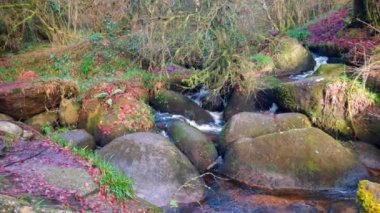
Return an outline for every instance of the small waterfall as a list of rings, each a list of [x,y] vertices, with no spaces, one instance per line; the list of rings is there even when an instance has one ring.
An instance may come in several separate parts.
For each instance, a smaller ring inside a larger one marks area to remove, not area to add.
[[[290,75],[289,78],[293,80],[301,80],[306,78],[314,74],[322,64],[327,64],[328,58],[329,57],[320,56],[316,56],[318,55],[313,54],[313,56],[316,62],[316,64],[313,70],[307,71],[300,74],[294,75]]]

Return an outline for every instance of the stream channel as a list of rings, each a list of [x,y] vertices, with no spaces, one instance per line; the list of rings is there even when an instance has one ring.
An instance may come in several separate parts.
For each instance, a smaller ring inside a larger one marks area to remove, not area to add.
[[[292,195],[270,194],[272,193],[249,188],[226,178],[218,173],[218,166],[215,166],[211,171],[213,175],[206,175],[204,178],[208,188],[206,197],[202,203],[184,206],[177,208],[166,208],[164,212],[219,212],[234,213],[253,212],[257,213],[286,212],[297,212],[301,213],[306,212],[356,212],[358,211],[355,205],[355,198],[356,194],[355,190],[346,191],[332,190],[319,192],[310,194]],[[177,115],[166,113],[156,112],[155,117],[156,126],[161,126],[161,134],[168,137],[164,129],[168,125],[175,120],[181,120],[200,130],[209,136],[217,138],[221,131],[225,122],[223,119],[223,112],[209,112],[214,119],[214,122],[206,125],[199,125],[195,122],[181,115]],[[329,58],[314,55],[316,66],[313,70],[297,75],[288,76],[286,81],[295,81],[304,79],[314,74],[321,64],[326,64]],[[203,99],[211,94],[207,89],[202,88],[195,93],[184,94],[201,107]],[[216,162],[219,165],[223,163],[223,159],[220,155]],[[276,107],[277,104],[273,103],[271,113]]]

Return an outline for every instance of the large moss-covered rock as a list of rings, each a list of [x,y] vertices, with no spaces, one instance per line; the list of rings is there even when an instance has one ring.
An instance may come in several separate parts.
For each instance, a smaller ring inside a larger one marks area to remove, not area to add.
[[[326,77],[338,77],[345,73],[346,71],[346,66],[343,64],[323,64],[316,70],[315,74]]]
[[[233,179],[253,187],[277,190],[322,190],[334,188],[342,188],[355,187],[359,180],[368,176],[367,172],[364,166],[359,162],[357,157],[351,149],[346,148],[321,130],[314,128],[306,128],[304,129],[296,129],[283,132],[266,135],[255,138],[243,138],[238,140],[229,147],[225,156],[225,163],[222,170],[224,174]]]
[[[153,128],[154,122],[150,107],[143,102],[144,93],[139,86],[116,83],[103,83],[96,86],[87,93],[82,105],[79,116],[79,127],[85,130],[94,136],[97,144],[101,146],[105,145],[115,138],[128,133],[148,130]]]
[[[150,101],[151,105],[157,110],[163,112],[169,112],[167,113],[182,115],[191,120],[193,120],[199,124],[207,124],[213,122],[213,118],[210,114],[195,103],[185,96],[179,93],[173,91],[167,90],[160,90]]]
[[[352,124],[352,118],[356,115],[366,110],[366,108],[374,104],[374,96],[370,94],[358,83],[348,80],[343,80],[338,78],[334,79],[326,79],[323,77],[313,77],[299,81],[282,84],[276,88],[276,96],[277,102],[282,109],[294,112],[300,112],[308,115],[313,124],[332,134],[354,138],[354,130]]]
[[[311,53],[296,40],[288,37],[282,37],[276,42],[274,62],[276,69],[276,74],[281,76],[282,75],[286,75],[295,74],[306,71],[313,70],[316,63]]]
[[[358,189],[357,195],[357,199],[360,203],[362,212],[374,213],[379,212],[380,212],[380,184],[371,182],[366,180],[364,180],[360,182]]]
[[[74,97],[78,95],[78,88],[75,83],[67,81],[55,80],[50,81],[39,81],[27,82],[27,81],[5,84],[0,84],[0,112],[9,115],[17,120],[30,118],[32,116],[43,112],[47,109],[52,109],[58,106],[62,97]]]
[[[254,113],[244,112],[235,115],[228,121],[224,128],[220,137],[220,141],[223,148],[225,148],[237,140],[241,138],[253,138],[267,134],[290,130],[290,129],[294,129],[311,127],[311,124],[309,120],[305,115],[297,113],[286,113],[274,115],[259,113]]]
[[[126,175],[132,178],[134,190],[137,196],[142,198],[160,207],[168,205],[171,200],[175,200],[179,203],[190,203],[197,202],[203,199],[204,195],[203,183],[201,179],[197,178],[199,174],[195,168],[187,158],[168,139],[160,135],[152,133],[135,133],[123,136],[116,139],[100,150],[98,154],[108,162],[112,164]],[[190,184],[190,186],[183,186],[186,184]]]
[[[197,169],[201,172],[206,171],[211,164],[215,161],[218,156],[217,151],[212,141],[209,140],[209,138],[197,129],[181,121],[174,121],[168,129],[169,136],[173,139],[174,143],[189,159]]]

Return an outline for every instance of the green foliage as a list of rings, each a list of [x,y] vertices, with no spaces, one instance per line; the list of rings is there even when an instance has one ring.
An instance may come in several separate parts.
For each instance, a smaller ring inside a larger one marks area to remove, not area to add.
[[[16,76],[15,77],[16,72],[14,70],[7,68],[1,67],[0,65],[0,79],[4,81],[5,82],[11,82]]]
[[[81,75],[83,76],[87,76],[91,70],[94,64],[94,59],[93,54],[89,53],[87,53],[82,56],[82,61],[79,70]]]
[[[262,68],[269,65],[273,65],[274,62],[273,61],[272,57],[265,55],[261,53],[257,53],[259,54],[256,54],[250,57],[250,60],[254,62],[259,68]]]
[[[310,32],[308,31],[306,27],[301,27],[303,28],[296,28],[287,30],[286,33],[289,37],[296,39],[300,41],[304,41],[305,40],[310,36]]]
[[[71,145],[63,138],[58,135],[58,133],[63,132],[69,129],[61,129],[56,131],[50,126],[46,125],[42,127],[43,132],[53,141],[61,146],[69,149],[76,155],[86,160],[94,166],[100,169],[102,173],[101,178],[99,182],[100,186],[106,186],[106,193],[110,195],[114,195],[118,200],[122,201],[126,199],[132,199],[134,196],[132,185],[132,181],[114,167],[108,163],[101,159],[91,151],[86,149],[79,148]]]
[[[57,76],[67,76],[69,75],[72,68],[71,59],[70,55],[66,54],[61,57],[53,54],[49,56],[53,63],[53,68]]]

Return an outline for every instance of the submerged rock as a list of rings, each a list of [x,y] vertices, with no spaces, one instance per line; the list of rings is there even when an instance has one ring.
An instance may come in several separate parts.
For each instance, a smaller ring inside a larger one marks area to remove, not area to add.
[[[275,52],[274,62],[276,69],[276,74],[280,76],[293,74],[297,74],[306,71],[313,70],[316,63],[310,51],[303,47],[301,43],[294,39],[287,37],[283,37],[278,40],[276,47],[277,52]]]
[[[311,127],[311,124],[309,120],[305,115],[297,113],[286,113],[274,115],[259,113],[254,113],[244,112],[235,115],[230,119],[224,127],[221,135],[220,136],[220,142],[222,147],[225,148],[241,138],[255,138],[264,135],[294,129]]]
[[[363,212],[367,212],[371,213],[380,212],[380,184],[371,182],[366,180],[365,180],[360,182],[358,189],[357,196],[357,201],[358,199],[360,206],[361,204],[361,211]]]
[[[0,85],[0,112],[11,116],[17,120],[30,118],[32,116],[43,112],[47,109],[52,109],[56,108],[59,104],[62,97],[74,97],[78,95],[78,88],[73,82],[57,80],[48,81],[20,82],[5,84]]]
[[[77,147],[81,148],[85,148],[91,150],[95,149],[96,146],[95,141],[92,135],[89,134],[89,133],[82,129],[76,129],[78,130],[74,130],[64,133],[63,133],[58,136],[62,138],[65,140],[70,144]]]
[[[369,177],[365,167],[361,164],[353,151],[343,146],[331,137],[319,129],[313,128],[306,128],[304,129],[296,129],[283,132],[266,135],[255,138],[243,138],[230,145],[225,155],[225,164],[223,165],[222,172],[229,177],[252,187],[281,191],[290,192],[333,189],[333,188],[346,189],[351,187],[355,187],[359,180]]]
[[[98,154],[108,162],[113,165],[133,180],[134,188],[137,196],[146,200],[159,207],[168,206],[171,200],[176,200],[179,204],[184,203],[188,203],[199,202],[204,198],[205,194],[203,186],[204,184],[197,171],[188,159],[166,138],[160,135],[152,133],[133,133],[117,138],[103,148],[99,150]]]
[[[185,96],[179,93],[173,91],[167,90],[160,90],[154,97],[150,99],[151,106],[157,110],[161,112],[167,112],[173,114],[183,115],[189,119],[194,121],[199,124],[206,124],[210,123],[214,121],[211,115],[195,103]]]
[[[212,141],[210,141],[206,135],[205,135],[199,130],[181,121],[174,121],[168,129],[169,136],[173,139],[174,143],[189,159],[197,169],[201,172],[206,171],[211,164],[217,159],[218,155],[217,151]]]

